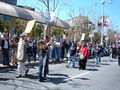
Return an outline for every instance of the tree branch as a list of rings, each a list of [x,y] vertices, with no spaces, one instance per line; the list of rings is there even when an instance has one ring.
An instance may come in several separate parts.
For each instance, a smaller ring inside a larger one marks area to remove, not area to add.
[[[45,0],[38,0],[41,2],[48,8],[49,7],[48,3],[45,2]]]

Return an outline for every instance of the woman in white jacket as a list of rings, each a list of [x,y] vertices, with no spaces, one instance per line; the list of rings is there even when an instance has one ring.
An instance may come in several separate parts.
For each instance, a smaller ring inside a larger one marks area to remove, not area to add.
[[[23,34],[21,34],[20,39],[18,43],[17,55],[18,65],[17,70],[18,68],[18,75],[15,77],[17,78],[27,75],[27,74],[29,70],[24,64],[25,64],[25,62],[26,58],[25,60],[26,54],[26,48],[25,35]],[[23,76],[23,74],[24,74],[24,75]]]

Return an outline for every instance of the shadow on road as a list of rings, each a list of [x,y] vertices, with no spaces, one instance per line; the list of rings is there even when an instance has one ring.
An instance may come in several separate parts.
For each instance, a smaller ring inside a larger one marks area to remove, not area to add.
[[[49,82],[56,84],[65,83],[68,81],[63,81],[67,78],[57,77],[49,77]]]
[[[91,79],[85,78],[75,78],[78,79],[85,80],[89,80]]]
[[[100,71],[97,69],[87,69],[85,70],[92,71]]]
[[[0,81],[7,81],[11,79],[5,78],[0,78]]]
[[[48,75],[55,76],[63,76],[68,78],[68,75],[64,74],[61,74],[57,73],[55,74],[50,74]]]
[[[103,63],[101,64],[104,65],[109,65],[111,64]]]
[[[89,80],[91,79],[85,78],[79,78],[82,80]]]
[[[14,73],[12,72],[17,71],[13,68],[10,68],[6,69],[0,70],[0,73]]]
[[[55,77],[50,77],[49,75],[49,81],[55,84],[65,83],[68,82],[64,80],[67,78],[69,78],[68,75],[64,74],[48,74]]]
[[[35,75],[28,74],[25,78],[34,79],[38,79],[38,75],[35,76]]]
[[[94,64],[87,64],[87,66],[92,67],[96,67],[96,65]]]

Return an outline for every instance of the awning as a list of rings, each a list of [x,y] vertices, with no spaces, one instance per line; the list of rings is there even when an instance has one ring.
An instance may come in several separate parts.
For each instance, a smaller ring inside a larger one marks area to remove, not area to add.
[[[62,20],[55,18],[54,19],[51,23],[52,25],[56,25],[55,26],[64,28],[69,29],[70,27],[70,25],[66,22]]]
[[[27,20],[34,20],[40,23],[45,24],[46,24],[44,16],[41,15],[43,14],[36,12],[26,9],[22,8],[12,5],[2,2],[0,2],[0,13],[1,15],[5,15],[13,17],[15,17]],[[66,29],[70,28],[70,25],[66,22],[58,19],[54,19],[52,23],[51,21],[51,25],[58,26],[56,27],[61,27]]]

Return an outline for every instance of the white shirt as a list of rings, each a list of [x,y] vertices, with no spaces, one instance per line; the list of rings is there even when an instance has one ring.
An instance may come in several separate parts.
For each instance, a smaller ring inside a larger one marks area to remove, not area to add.
[[[9,41],[5,40],[4,47],[2,48],[8,49],[8,42]]]
[[[33,46],[33,42],[29,42],[29,46],[32,47]]]
[[[61,43],[59,42],[55,42],[55,45],[58,47],[62,46],[61,45]]]

